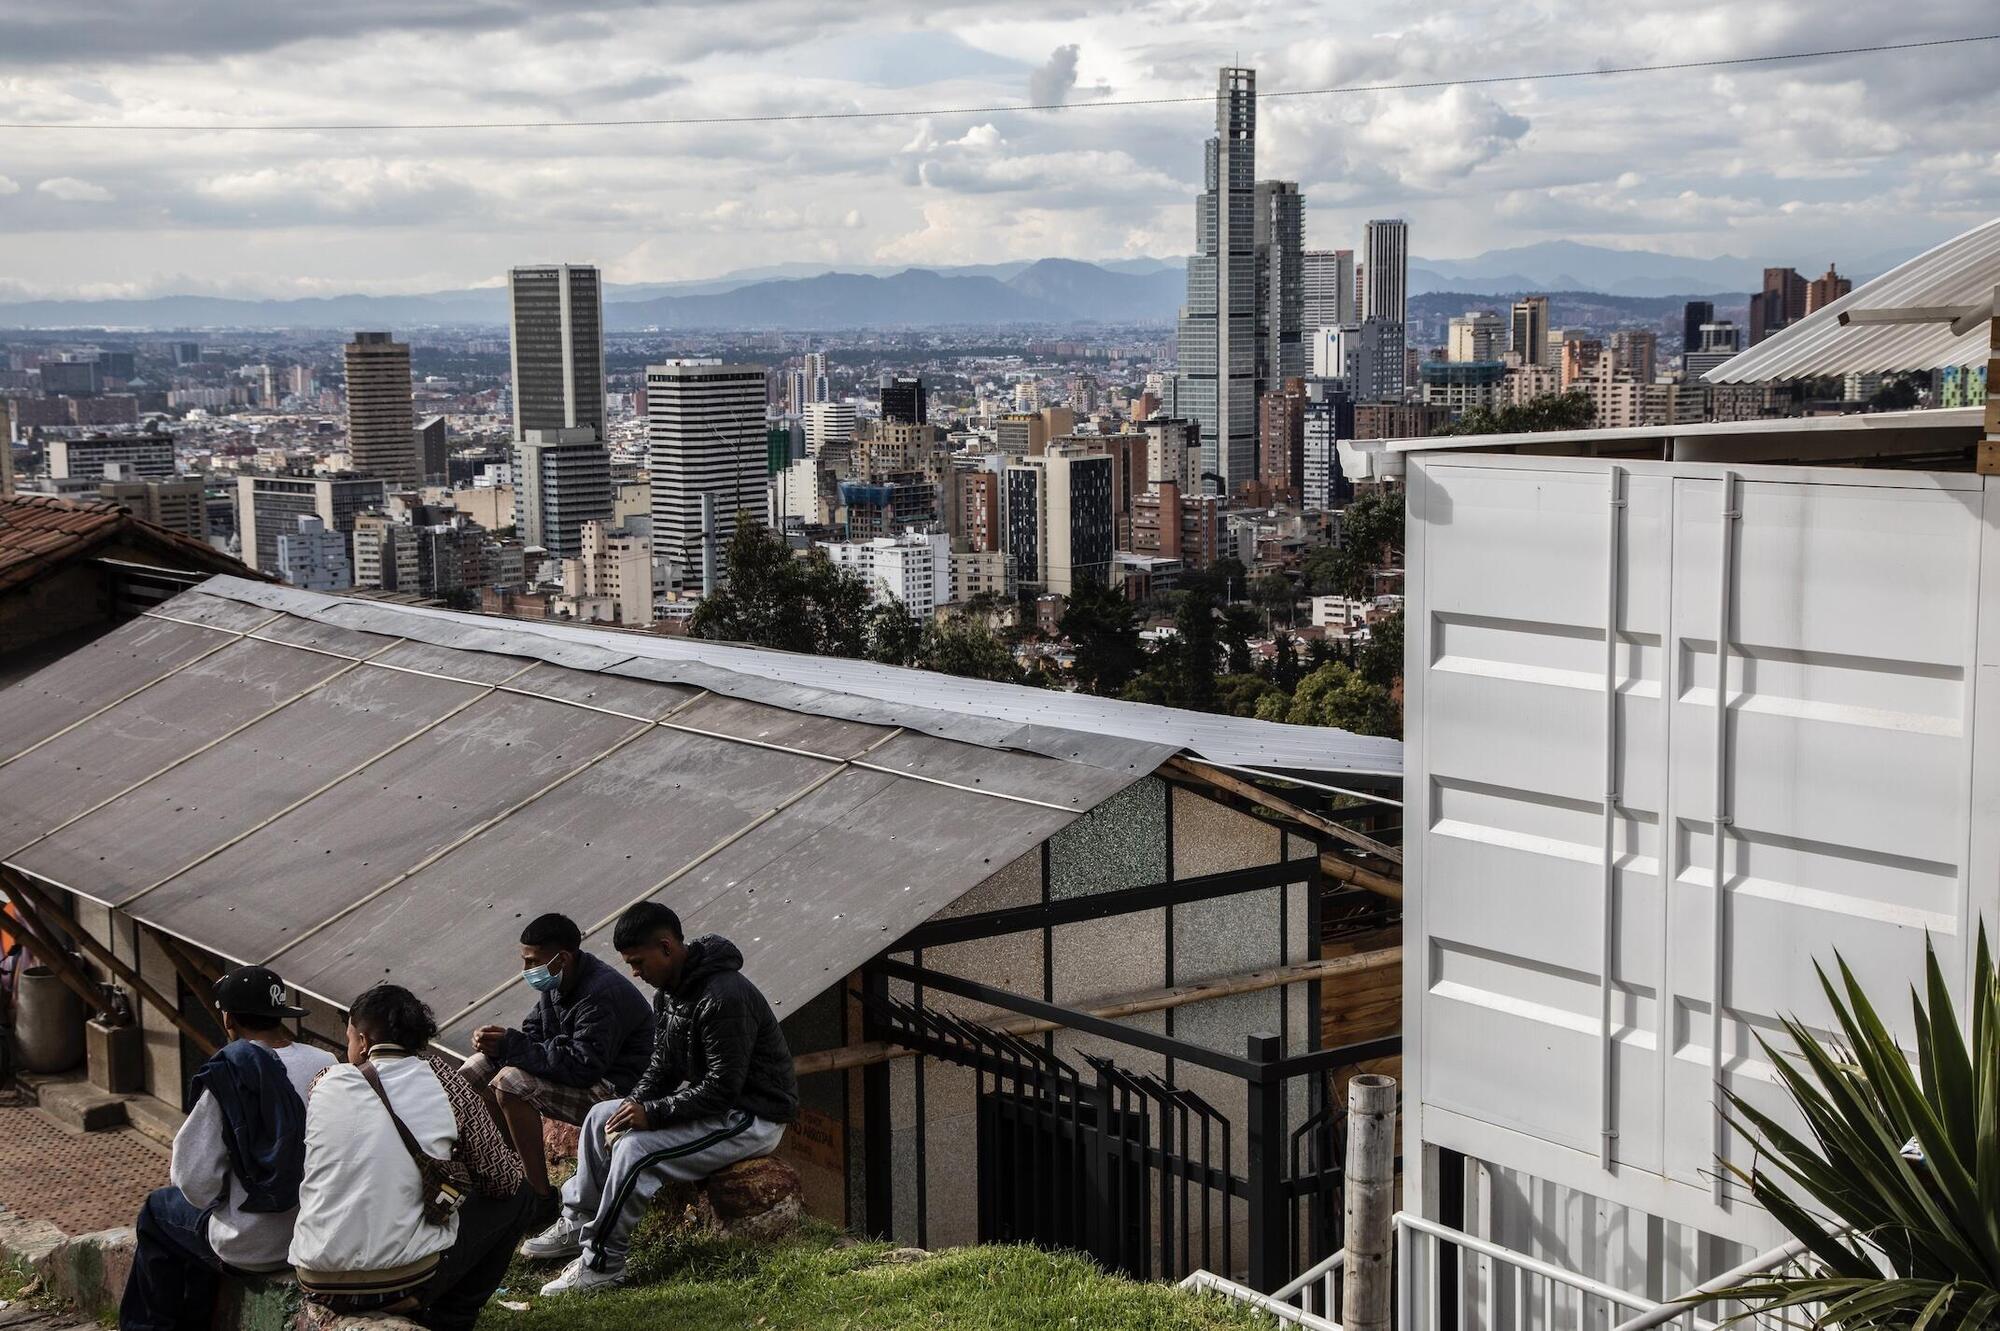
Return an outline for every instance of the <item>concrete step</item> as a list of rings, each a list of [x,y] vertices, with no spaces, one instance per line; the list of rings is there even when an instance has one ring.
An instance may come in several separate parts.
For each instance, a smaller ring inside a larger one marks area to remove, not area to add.
[[[160,1146],[170,1149],[174,1139],[187,1115],[149,1095],[137,1095],[126,1099],[126,1113],[131,1126],[141,1134]]]
[[[88,1082],[79,1080],[46,1083],[38,1089],[38,1105],[42,1113],[67,1130],[78,1132],[89,1132],[123,1128],[128,1121],[125,1097],[106,1093]]]

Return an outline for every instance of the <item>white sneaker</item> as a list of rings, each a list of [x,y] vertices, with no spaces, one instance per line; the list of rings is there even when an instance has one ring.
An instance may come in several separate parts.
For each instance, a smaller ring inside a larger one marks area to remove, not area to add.
[[[582,1250],[582,1227],[565,1213],[559,1216],[551,1226],[542,1232],[529,1238],[522,1243],[520,1250],[522,1256],[533,1259],[563,1259],[579,1257]]]
[[[582,1256],[577,1256],[558,1276],[541,1287],[540,1294],[545,1297],[569,1294],[588,1294],[626,1285],[628,1277],[624,1265],[602,1271],[590,1269]]]

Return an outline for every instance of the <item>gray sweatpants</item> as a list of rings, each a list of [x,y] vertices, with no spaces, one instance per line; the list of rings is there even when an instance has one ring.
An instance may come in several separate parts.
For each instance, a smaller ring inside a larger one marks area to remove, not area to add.
[[[784,1126],[739,1111],[623,1133],[612,1147],[605,1146],[603,1124],[624,1101],[616,1099],[593,1105],[580,1127],[577,1171],[561,1190],[565,1213],[581,1226],[585,1264],[599,1270],[623,1266],[631,1235],[649,1202],[666,1180],[699,1181],[733,1162],[772,1153],[782,1138]]]

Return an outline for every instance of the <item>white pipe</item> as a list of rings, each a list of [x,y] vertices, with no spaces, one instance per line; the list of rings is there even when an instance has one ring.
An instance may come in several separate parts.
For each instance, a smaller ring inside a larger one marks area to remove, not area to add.
[[[1399,808],[1404,807],[1403,801],[1345,788],[1310,781],[1260,768],[1243,766],[1219,762],[1203,757],[1202,762],[1211,767],[1253,776],[1327,793],[1349,796],[1368,802]]]
[[[1602,874],[1600,912],[1601,941],[1599,994],[1600,1168],[1611,1170],[1616,1127],[1614,1099],[1613,992],[1612,966],[1616,932],[1615,891],[1616,833],[1620,799],[1617,716],[1618,694],[1618,626],[1622,567],[1620,533],[1620,512],[1626,505],[1623,467],[1612,466],[1608,473],[1606,615],[1604,638],[1604,777],[1602,811]]]
[[[1716,1205],[1726,1205],[1726,1174],[1721,1165],[1727,1147],[1727,1126],[1723,1108],[1722,1012],[1725,1000],[1727,835],[1731,823],[1728,772],[1728,668],[1733,588],[1734,524],[1741,514],[1736,505],[1738,474],[1726,471],[1721,478],[1715,694],[1713,814],[1711,829],[1712,881],[1710,1031],[1710,1062],[1713,1154],[1718,1162],[1712,1187]]]

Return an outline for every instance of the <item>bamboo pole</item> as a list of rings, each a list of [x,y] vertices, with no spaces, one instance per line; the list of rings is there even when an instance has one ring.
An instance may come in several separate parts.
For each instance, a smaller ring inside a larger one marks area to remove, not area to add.
[[[1401,881],[1378,874],[1354,864],[1334,851],[1322,851],[1319,858],[1321,870],[1324,877],[1351,885],[1397,902],[1403,901],[1403,885]]]
[[[1292,804],[1281,796],[1248,780],[1185,757],[1175,756],[1167,760],[1162,769],[1206,784],[1265,806],[1325,836],[1342,841],[1356,849],[1378,856],[1400,867],[1402,863],[1402,851],[1345,825]]]
[[[1107,1000],[1088,1010],[1088,1015],[1103,1019],[1115,1019],[1180,1007],[1186,1004],[1402,965],[1402,948],[1398,946],[1369,952],[1278,967],[1136,993]],[[893,1043],[877,1041],[802,1055],[795,1059],[795,1076],[857,1068],[912,1055],[914,1051]],[[995,1031],[1021,1037],[1063,1029],[1061,1022],[1018,1015],[983,1023]]]
[[[1345,1176],[1345,1256],[1341,1325],[1344,1331],[1391,1331],[1395,1197],[1394,1162],[1398,1084],[1392,1077],[1363,1073],[1349,1082],[1348,1143]]]
[[[67,930],[82,950],[110,970],[143,1000],[152,1004],[164,1015],[206,1056],[214,1054],[218,1047],[211,1037],[187,1020],[179,1011],[178,1005],[168,1000],[109,948],[100,943],[79,926]],[[6,881],[10,892],[19,891],[28,894],[43,911],[57,915],[47,896],[17,873],[7,872]]]
[[[93,1013],[101,1017],[109,1016],[112,1010],[102,988],[86,974],[25,897],[12,891],[9,884],[9,895],[16,909],[16,930],[35,959],[57,976],[85,1005]]]

